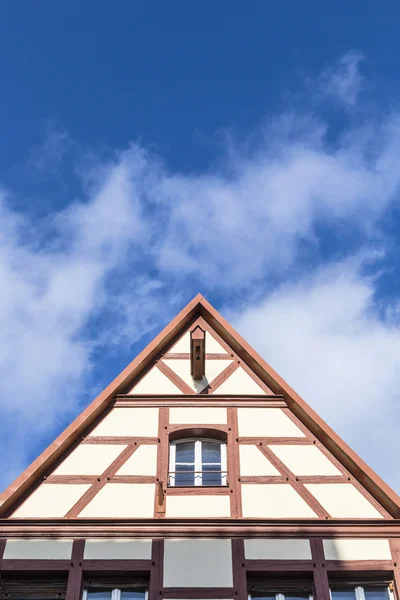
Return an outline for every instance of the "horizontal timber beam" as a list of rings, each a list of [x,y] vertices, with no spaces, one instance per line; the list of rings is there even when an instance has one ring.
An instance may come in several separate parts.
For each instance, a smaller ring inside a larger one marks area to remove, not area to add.
[[[334,519],[294,520],[290,519],[272,520],[248,519],[160,519],[156,520],[138,519],[127,520],[70,518],[42,520],[36,519],[16,519],[0,520],[0,538],[48,537],[77,538],[116,538],[120,537],[135,538],[188,538],[209,537],[236,538],[311,538],[315,537],[330,538],[400,538],[400,520],[366,519]]]

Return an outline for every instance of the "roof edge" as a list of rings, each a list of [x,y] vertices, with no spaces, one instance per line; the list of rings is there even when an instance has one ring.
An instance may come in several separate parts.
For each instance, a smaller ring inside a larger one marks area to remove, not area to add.
[[[400,518],[400,496],[339,437],[330,427],[252,347],[238,333],[203,296],[200,302],[202,309],[202,315],[214,328],[232,348],[256,373],[274,392],[283,394],[288,406],[297,417],[308,427],[315,437],[329,449],[332,453],[365,488],[394,518]]]

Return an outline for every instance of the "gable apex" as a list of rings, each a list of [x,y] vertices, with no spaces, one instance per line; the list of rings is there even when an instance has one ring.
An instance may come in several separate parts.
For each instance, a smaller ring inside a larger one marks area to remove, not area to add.
[[[400,497],[369,467],[364,463],[306,403],[238,333],[225,320],[201,294],[197,294],[183,309],[117,377],[98,396],[71,424],[0,496],[0,518],[56,461],[110,405],[111,400],[118,394],[124,393],[149,370],[162,352],[172,348],[199,317],[215,332],[224,346],[229,347],[240,360],[244,369],[252,371],[266,388],[283,397],[289,409],[297,418],[332,454],[351,474],[381,505],[393,518],[400,518]],[[260,394],[264,394],[260,387]]]

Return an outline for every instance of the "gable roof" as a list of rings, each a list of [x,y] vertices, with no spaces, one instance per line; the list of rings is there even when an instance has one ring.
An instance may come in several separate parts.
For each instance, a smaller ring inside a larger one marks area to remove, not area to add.
[[[202,295],[198,294],[153,340],[97,397],[60,435],[0,496],[0,518],[15,501],[23,495],[43,474],[78,438],[106,408],[113,397],[122,391],[147,368],[158,355],[177,338],[182,332],[196,317],[201,316],[274,393],[283,395],[288,407],[312,433],[347,469],[382,506],[395,518],[400,518],[400,498],[316,413],[274,370],[227,322]]]

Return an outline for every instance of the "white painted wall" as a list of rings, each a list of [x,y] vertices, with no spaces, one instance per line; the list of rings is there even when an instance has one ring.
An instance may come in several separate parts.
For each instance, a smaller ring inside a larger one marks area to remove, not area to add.
[[[65,515],[87,490],[91,486],[88,484],[43,484],[37,488],[17,510],[13,513],[12,518],[53,518],[64,517]]]
[[[185,354],[190,353],[190,331],[187,331],[177,342],[169,351],[169,352],[174,353],[181,353]]]
[[[138,447],[134,453],[121,467],[116,474],[117,475],[154,476],[156,476],[157,466],[157,445],[150,444],[146,444]]]
[[[389,540],[365,539],[358,539],[354,540],[348,539],[330,539],[323,541],[325,556],[326,560],[391,560],[391,554]]]
[[[14,539],[7,541],[4,553],[4,559],[43,559],[70,560],[72,551],[72,540],[64,539],[53,539],[49,540],[41,539]]]
[[[127,394],[138,395],[142,395],[150,394],[159,395],[168,394],[181,395],[182,393],[178,387],[156,367],[154,367],[136,384],[132,388]]]
[[[259,450],[256,445],[243,444],[239,446],[240,460],[240,475],[245,476],[280,476],[279,472],[272,464]]]
[[[126,539],[95,539],[93,540],[87,539],[85,544],[84,555],[84,559],[89,560],[105,559],[110,560],[123,560],[127,559],[144,560],[150,560],[152,549],[152,539],[140,539],[136,540]]]
[[[317,516],[314,512],[295,490],[288,484],[242,484],[242,503],[243,517],[272,518],[314,518]]]
[[[310,544],[308,539],[253,539],[244,541],[245,549],[245,558],[251,560],[255,559],[272,560],[308,560],[312,558]]]
[[[233,372],[233,374],[214,392],[217,394],[232,394],[267,395],[264,391],[246,372],[241,366]]]
[[[167,496],[166,503],[166,517],[177,518],[195,518],[208,517],[212,518],[223,517],[230,517],[230,497],[227,495],[217,495],[213,496],[195,495]]]
[[[95,445],[81,444],[64,460],[54,472],[55,475],[101,475],[108,467],[126,447],[125,445],[109,445],[97,444]]]
[[[294,445],[270,445],[269,447],[274,453],[294,474],[299,476],[318,475],[341,475],[341,473],[333,464],[318,448],[313,445],[308,446]]]
[[[351,484],[305,484],[307,489],[312,493],[332,517],[343,518],[384,518],[380,514],[368,500]]]
[[[124,407],[119,407],[113,409],[99,424],[91,433],[90,436],[115,436],[148,437],[158,437],[158,408],[146,408]]]
[[[217,587],[233,587],[231,541],[223,539],[198,539],[180,540],[165,540],[164,553],[164,587],[198,587],[202,588]]]
[[[104,486],[88,505],[80,512],[79,517],[100,518],[152,518],[154,514],[155,484],[115,484],[111,483]]]
[[[198,407],[181,408],[175,407],[170,407],[170,424],[191,424],[195,425],[202,424],[227,424],[227,412],[226,408]]]
[[[239,436],[244,437],[306,437],[303,433],[287,416],[280,408],[238,408],[238,420]]]

